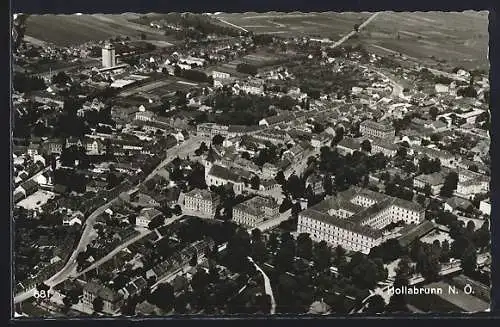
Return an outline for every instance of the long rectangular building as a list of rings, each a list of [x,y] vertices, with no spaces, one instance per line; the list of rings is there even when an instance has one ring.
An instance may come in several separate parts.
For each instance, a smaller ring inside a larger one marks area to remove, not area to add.
[[[335,197],[328,198],[316,205],[300,213],[298,220],[298,233],[309,233],[312,239],[318,241],[325,241],[334,246],[340,245],[346,249],[367,254],[371,248],[383,242],[383,234],[381,229],[390,223],[402,220],[409,224],[417,224],[425,219],[425,211],[421,206],[415,203],[357,187],[352,187],[346,191],[340,193]]]
[[[256,227],[260,223],[267,219],[271,219],[277,217],[279,213],[279,205],[271,198],[264,197],[260,196],[256,196],[242,203],[236,205],[233,209],[233,219],[234,221],[247,227]]]

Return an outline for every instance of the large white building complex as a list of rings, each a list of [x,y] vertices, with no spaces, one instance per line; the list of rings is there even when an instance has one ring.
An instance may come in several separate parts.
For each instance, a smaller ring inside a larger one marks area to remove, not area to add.
[[[415,203],[357,187],[350,188],[334,197],[328,198],[314,206],[307,209],[299,214],[298,223],[298,233],[309,233],[314,241],[325,241],[334,246],[340,245],[348,250],[357,251],[368,254],[371,248],[383,242],[383,234],[381,229],[392,222],[403,221],[409,224],[417,224],[425,219],[425,211],[421,206]]]

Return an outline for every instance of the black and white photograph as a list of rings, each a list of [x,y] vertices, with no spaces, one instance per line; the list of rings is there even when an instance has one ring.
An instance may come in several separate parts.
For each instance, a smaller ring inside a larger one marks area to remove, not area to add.
[[[13,14],[11,50],[11,154],[12,298],[13,318],[99,318],[260,315],[333,315],[337,316],[490,312],[491,301],[490,82],[488,11],[454,12],[198,12]]]

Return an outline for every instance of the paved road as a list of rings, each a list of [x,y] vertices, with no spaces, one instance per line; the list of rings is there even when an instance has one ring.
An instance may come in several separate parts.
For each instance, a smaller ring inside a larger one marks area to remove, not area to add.
[[[164,166],[178,156],[182,159],[186,158],[189,155],[193,156],[195,151],[199,146],[203,140],[203,137],[199,136],[191,136],[190,138],[179,144],[167,150],[167,154],[164,160],[145,178],[145,181],[150,179],[156,175]]]
[[[265,293],[270,296],[271,300],[271,307],[270,314],[275,314],[276,304],[271,285],[270,280],[266,273],[254,262],[253,258],[249,257],[248,258],[252,264],[253,263],[256,269],[262,274],[264,279]]]
[[[80,272],[70,274],[71,277],[78,277],[98,267],[111,259],[122,250],[146,236],[152,233],[153,230],[146,229],[142,229],[139,234],[135,236],[123,243],[118,246],[105,256],[96,261],[86,268]],[[54,287],[55,285],[49,285]]]
[[[427,67],[425,67],[420,64],[422,60],[397,51],[374,44],[369,45],[376,48],[378,48],[387,52],[397,55],[401,54],[402,55],[408,59],[417,63],[420,67],[425,68],[426,68],[435,75],[447,77],[455,80],[464,82],[468,82],[468,80],[455,74],[454,74],[436,69]]]
[[[76,264],[76,259],[79,253],[84,251],[94,235],[94,225],[97,217],[101,215],[105,210],[113,205],[119,198],[114,198],[95,210],[86,220],[83,227],[84,229],[78,245],[73,252],[64,267],[57,273],[44,282],[49,286],[54,286],[64,281],[76,272],[77,262]],[[177,155],[182,158],[193,152],[199,145],[198,141],[202,139],[194,136],[179,145],[167,150],[167,154],[166,159],[159,164],[146,178],[146,180],[152,177],[165,165]],[[34,288],[16,295],[13,302],[18,303],[24,301],[32,297],[34,293]]]
[[[216,19],[217,19],[221,22],[231,26],[239,29],[245,31],[243,32],[248,32],[248,30],[246,30],[246,29],[242,27],[226,21],[227,20],[225,20],[221,18],[216,17]]]
[[[354,31],[354,30],[350,32],[343,37],[332,45],[331,48],[335,48],[339,46],[345,42],[350,38],[359,32]],[[376,12],[365,21],[358,27],[358,31],[360,31],[374,19],[380,14],[380,12]]]

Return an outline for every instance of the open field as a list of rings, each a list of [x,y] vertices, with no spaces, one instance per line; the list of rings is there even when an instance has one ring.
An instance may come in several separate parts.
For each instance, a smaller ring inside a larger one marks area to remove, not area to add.
[[[438,60],[445,60],[442,65],[451,67],[462,66],[468,69],[488,69],[488,17],[486,12],[470,12],[425,12],[407,13],[385,12],[378,15],[362,32],[359,38],[361,42],[367,45],[370,50],[388,54],[393,51],[420,60],[435,64],[437,60],[432,60],[431,56]]]
[[[456,66],[462,66],[468,69],[488,69],[489,65],[487,56],[488,46],[488,17],[487,12],[422,12],[408,13],[384,12],[379,15],[363,29],[358,39],[350,42],[357,43],[361,41],[369,50],[380,54],[401,53],[427,64],[435,65],[438,60],[446,60],[445,68],[452,68]],[[281,14],[272,12],[263,14],[253,13],[237,13],[233,14],[223,13],[216,17],[256,33],[267,33],[282,36],[297,36],[328,37],[336,41],[353,29],[354,24],[359,24],[369,17],[371,13],[336,13],[332,12],[316,13],[297,13]]]
[[[336,13],[332,12],[314,13],[282,13],[270,12],[261,14],[255,13],[223,13],[214,17],[219,18],[253,32],[275,34],[282,36],[299,36],[328,37],[333,39],[337,39],[353,30],[354,24],[359,24],[369,17],[371,13]]]
[[[131,15],[93,14],[91,15],[32,15],[28,17],[27,22],[26,36],[42,41],[62,46],[76,45],[90,41],[104,40],[120,36],[128,36],[132,38],[139,38],[143,32],[147,39],[163,41],[168,41],[167,37],[160,31],[129,21]]]

